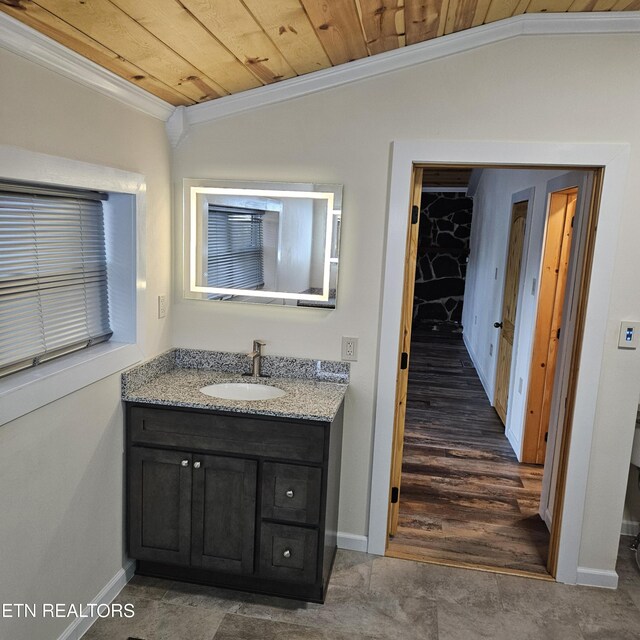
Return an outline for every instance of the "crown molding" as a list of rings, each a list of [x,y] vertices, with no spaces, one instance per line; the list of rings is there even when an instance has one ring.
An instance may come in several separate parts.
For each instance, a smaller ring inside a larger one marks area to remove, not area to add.
[[[640,15],[636,12],[596,12],[592,13],[565,13],[525,14],[441,37],[297,77],[185,108],[187,125],[213,121],[257,108],[278,103],[417,65],[451,55],[469,51],[484,46],[520,36],[545,35],[564,35],[640,33]]]
[[[169,140],[175,148],[186,135],[190,125],[213,121],[243,112],[289,100],[428,62],[520,36],[640,33],[640,15],[636,12],[525,14],[463,31],[276,83],[178,110],[167,102],[134,85],[4,13],[0,13],[0,47],[51,70],[146,114],[166,122]]]
[[[0,12],[0,47],[83,85],[93,89],[126,105],[162,121],[167,121],[175,109],[172,105],[129,82],[6,14]]]

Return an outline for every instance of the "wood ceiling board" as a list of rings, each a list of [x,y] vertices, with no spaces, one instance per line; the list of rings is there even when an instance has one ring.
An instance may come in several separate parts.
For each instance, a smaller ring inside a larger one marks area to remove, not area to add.
[[[75,1],[71,2],[63,0],[39,0],[35,3],[56,15],[80,31],[152,75],[197,102],[217,97],[226,93],[212,80],[202,76],[197,69],[182,58],[108,0]]]
[[[439,169],[423,168],[423,186],[428,187],[458,187],[465,188],[468,186],[471,174],[474,169],[466,168]]]
[[[215,34],[219,41],[230,51],[265,85],[283,79],[294,77],[296,73],[248,10],[239,0],[180,0],[183,6],[211,32]]]
[[[485,23],[495,22],[515,15],[519,7],[520,0],[492,0],[485,18]],[[522,12],[527,8],[523,7]]]
[[[41,7],[31,1],[23,2],[20,9],[11,6],[0,2],[0,10],[62,45],[72,50],[122,78],[175,106],[189,106],[196,102],[174,88],[169,86],[101,44]]]
[[[446,18],[444,34],[448,34],[464,30],[469,28],[473,25],[473,21],[475,16],[478,2],[477,0],[450,0]]]
[[[574,0],[569,9],[570,12],[589,12],[612,11],[619,0]]]
[[[334,65],[345,63],[353,60],[367,57],[368,53],[360,21],[354,0],[300,0],[329,58]]]
[[[448,4],[448,0],[406,0],[405,9],[405,19],[406,41],[408,45],[413,44],[437,37],[441,30],[443,31],[446,23],[446,15]]]
[[[527,13],[539,13],[546,12],[550,13],[557,12],[567,12],[573,1],[574,0],[531,0],[526,10]]]
[[[491,4],[491,0],[477,0],[474,14],[471,26],[478,26],[484,24],[489,8]]]
[[[612,9],[612,11],[636,11],[640,10],[640,0],[619,0]]]
[[[321,44],[306,13],[298,0],[272,0],[268,2],[261,0],[243,0],[244,4],[274,43],[287,61],[297,74],[303,74],[332,66],[331,62]]]
[[[399,48],[402,46],[400,38],[404,31],[404,8],[398,0],[358,0],[359,13],[366,40],[366,45],[371,55]]]
[[[142,26],[208,77],[212,79],[227,93],[235,93],[262,85],[248,69],[209,32],[176,0],[110,0]]]

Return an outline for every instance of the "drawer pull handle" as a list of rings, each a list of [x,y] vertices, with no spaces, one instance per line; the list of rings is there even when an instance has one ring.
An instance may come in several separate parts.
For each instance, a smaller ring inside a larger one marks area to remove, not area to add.
[[[181,461],[181,466],[184,467],[188,467],[189,465],[189,460],[187,459],[185,459]]]
[[[294,491],[290,489],[286,491],[285,495],[289,498],[293,498],[294,496]]]
[[[290,558],[291,556],[291,550],[289,549],[285,549],[283,553],[283,557],[286,558]]]
[[[195,469],[199,469],[201,465],[201,463],[200,461],[196,461],[193,466]]]

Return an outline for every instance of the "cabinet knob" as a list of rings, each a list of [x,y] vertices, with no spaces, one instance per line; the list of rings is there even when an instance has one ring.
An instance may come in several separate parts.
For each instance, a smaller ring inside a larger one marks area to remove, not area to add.
[[[185,459],[181,461],[181,466],[184,467],[188,467],[189,465],[189,460],[187,459]]]
[[[286,558],[290,558],[291,556],[291,550],[289,549],[285,549],[283,553],[283,557]]]
[[[201,466],[201,462],[199,461],[195,461],[197,462],[194,462],[193,466],[195,469],[199,469]]]
[[[289,498],[293,498],[294,496],[294,491],[291,489],[290,489],[286,491],[285,495]]]

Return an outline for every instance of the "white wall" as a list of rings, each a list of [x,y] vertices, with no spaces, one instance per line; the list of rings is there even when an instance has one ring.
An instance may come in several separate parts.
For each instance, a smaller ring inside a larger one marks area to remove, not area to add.
[[[493,405],[500,331],[493,327],[495,321],[501,321],[506,262],[513,196],[533,188],[527,221],[523,249],[511,376],[512,383],[509,395],[506,434],[517,456],[521,459],[525,407],[527,396],[539,284],[539,278],[547,210],[547,183],[564,172],[555,170],[524,170],[486,169],[482,173],[475,195],[463,314],[464,337],[490,401]]]
[[[123,431],[119,375],[114,375],[0,427],[0,544],[2,564],[0,575],[0,603],[36,603],[49,602],[88,603],[123,566]],[[147,358],[169,346],[169,324],[156,320],[157,294],[170,292],[170,199],[169,152],[163,124],[12,54],[0,49],[0,77],[3,83],[0,104],[0,143],[144,174],[147,182],[147,213],[145,269],[147,276],[140,345]],[[64,619],[30,620],[5,619],[0,622],[0,635],[15,640],[50,640],[56,637],[73,621]]]
[[[336,311],[215,304],[176,298],[173,314],[173,341],[178,345],[235,350],[247,349],[253,337],[267,340],[267,353],[339,359],[341,335],[360,336],[359,361],[352,366],[352,382],[346,406],[339,529],[355,535],[366,535],[369,492],[385,227],[387,215],[406,216],[406,211],[387,211],[390,147],[392,140],[431,139],[602,142],[632,142],[631,171],[640,172],[640,132],[632,117],[640,111],[640,81],[635,62],[640,57],[640,42],[636,36],[521,37],[398,72],[193,127],[173,155],[177,211],[181,210],[180,185],[184,177],[253,179],[344,183],[343,222],[339,290]],[[598,390],[598,418],[590,468],[584,532],[580,553],[580,565],[608,570],[615,564],[616,550],[640,380],[639,355],[615,350],[619,318],[640,318],[640,284],[634,276],[640,268],[636,240],[640,235],[640,218],[635,213],[635,203],[640,200],[640,184],[632,181],[626,188],[622,217],[624,230],[601,228],[598,232],[619,235],[614,284],[610,299],[597,302],[608,305],[609,317],[604,343],[603,376]],[[176,256],[179,251],[180,222],[176,214]]]

